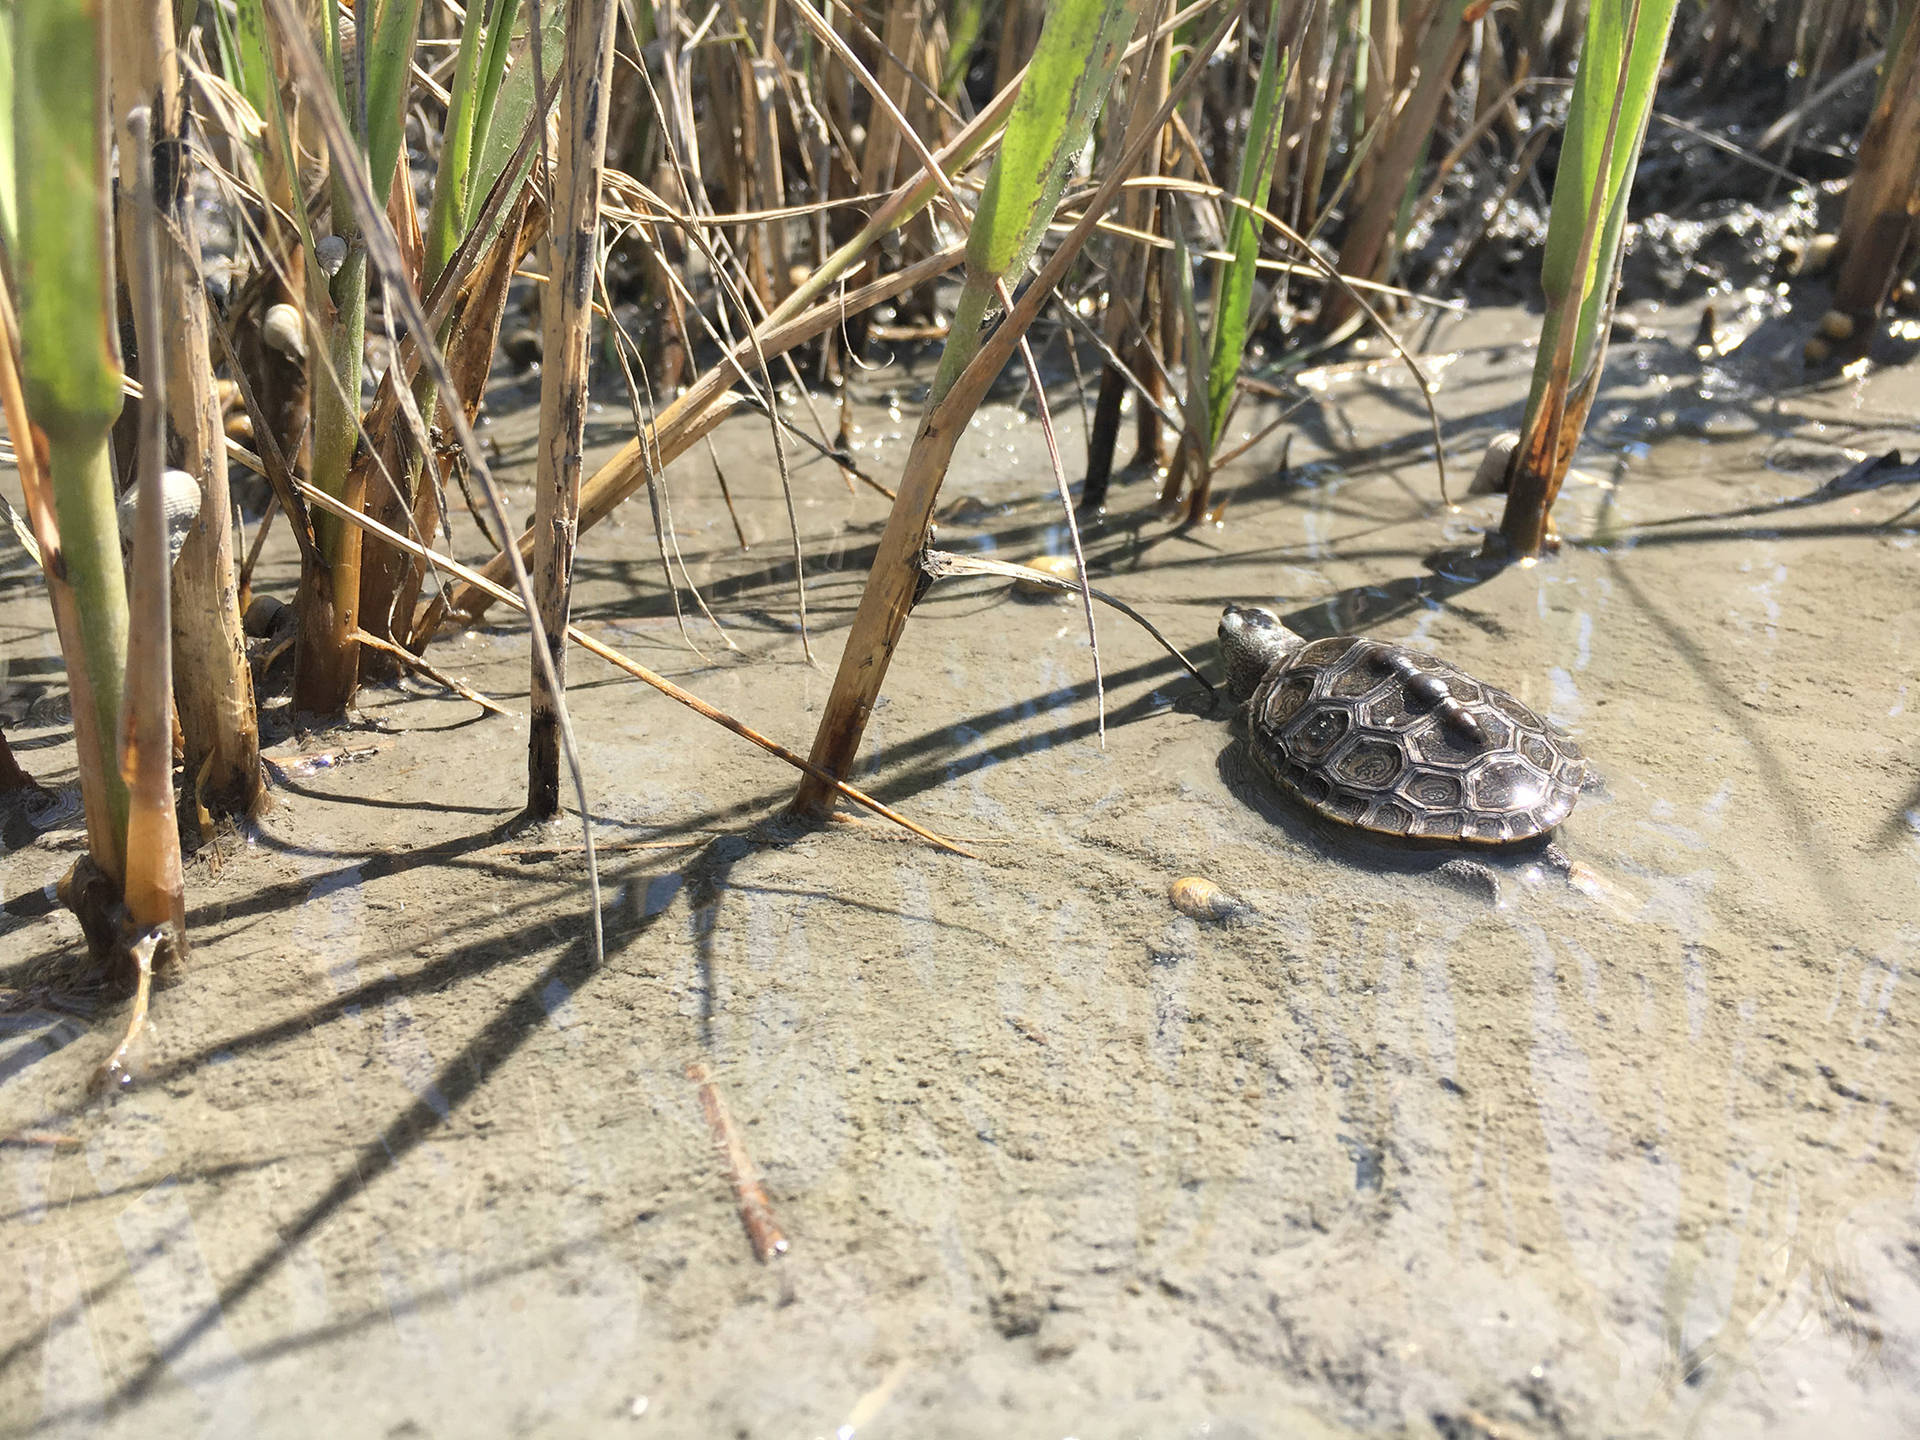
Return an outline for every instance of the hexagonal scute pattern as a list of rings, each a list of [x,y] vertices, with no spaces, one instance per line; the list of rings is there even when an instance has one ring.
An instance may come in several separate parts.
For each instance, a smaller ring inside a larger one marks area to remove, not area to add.
[[[1585,758],[1570,736],[1509,694],[1475,679],[1435,656],[1358,637],[1338,636],[1311,642],[1276,664],[1252,699],[1250,742],[1263,770],[1313,809],[1343,822],[1394,835],[1492,845],[1530,838],[1556,826],[1570,812],[1586,774]]]

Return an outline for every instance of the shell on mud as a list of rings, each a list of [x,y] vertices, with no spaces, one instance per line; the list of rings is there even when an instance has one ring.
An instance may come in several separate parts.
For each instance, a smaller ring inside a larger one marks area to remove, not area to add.
[[[1200,921],[1216,921],[1228,919],[1246,912],[1249,908],[1246,903],[1209,879],[1199,876],[1183,876],[1173,882],[1169,890],[1169,899],[1174,908],[1183,914]]]
[[[1566,733],[1512,696],[1428,654],[1360,637],[1336,636],[1305,644],[1273,663],[1252,696],[1249,714],[1250,748],[1261,769],[1315,810],[1344,823],[1399,836],[1492,845],[1527,839],[1551,830],[1571,812],[1587,772],[1583,753]]]
[[[1072,555],[1043,554],[1031,558],[1024,562],[1028,568],[1076,585],[1079,580],[1079,569]],[[1038,580],[1022,578],[1015,580],[1013,588],[1020,594],[1038,598],[1050,598],[1062,596],[1065,592]]]
[[[1506,494],[1509,488],[1513,457],[1520,444],[1520,437],[1517,432],[1503,432],[1490,442],[1468,487],[1468,495]]]

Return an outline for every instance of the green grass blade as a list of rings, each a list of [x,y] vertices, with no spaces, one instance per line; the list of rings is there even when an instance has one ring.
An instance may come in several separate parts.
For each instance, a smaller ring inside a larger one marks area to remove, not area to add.
[[[236,0],[236,36],[243,75],[247,77],[247,98],[268,125],[282,173],[290,178],[300,174],[279,87],[272,79],[274,73],[269,46],[268,27],[263,0]],[[324,288],[325,277],[312,262],[314,239],[305,206],[295,204],[291,208],[309,264],[309,281],[317,288]]]
[[[17,242],[17,191],[15,169],[13,30],[11,23],[0,23],[0,242],[12,254]]]
[[[1073,163],[1086,145],[1095,119],[1113,84],[1118,64],[1144,6],[1144,0],[1060,0],[1050,9],[969,230],[966,278],[929,398],[929,408],[939,403],[980,347],[982,324],[1002,283],[1012,286],[1045,233]]]
[[[1144,0],[1056,0],[1050,10],[969,234],[968,272],[1011,281],[1035,250],[1053,213],[1071,166],[1085,146],[1094,121],[1113,84],[1117,64],[1144,8]]]
[[[455,251],[465,226],[470,200],[470,177],[480,86],[480,63],[483,37],[486,31],[485,6],[469,4],[462,25],[460,48],[456,62],[434,191],[424,238],[423,287],[430,289]]]
[[[1576,325],[1571,370],[1577,376],[1585,370],[1599,343],[1599,320],[1623,234],[1628,180],[1637,164],[1676,0],[1597,0],[1590,8],[1551,207],[1542,276],[1550,323]],[[1541,362],[1552,358],[1551,335],[1543,334]],[[1619,101],[1617,127],[1614,120],[1617,89]],[[1596,238],[1586,239],[1590,225]],[[1598,213],[1590,213],[1598,197]]]
[[[1203,433],[1210,448],[1217,448],[1223,434],[1246,343],[1262,227],[1259,217],[1246,204],[1230,207],[1225,247],[1233,258],[1219,272],[1216,285],[1214,324],[1207,374],[1209,429]],[[1278,25],[1278,2],[1269,10],[1265,50],[1234,190],[1236,197],[1250,204],[1260,204],[1275,169],[1281,140],[1288,62]]]
[[[1551,207],[1542,275],[1546,304],[1539,350],[1498,539],[1506,554],[1535,556],[1544,542],[1550,511],[1583,426],[1606,350],[1607,324],[1625,226],[1629,182],[1639,159],[1676,0],[1595,0],[1590,8]]]
[[[404,117],[420,0],[383,0],[373,23],[373,33],[365,51],[367,68],[366,147],[376,192],[384,196],[392,183],[404,133]]]
[[[124,842],[128,796],[112,751],[119,729],[127,646],[128,610],[108,446],[109,431],[123,403],[109,234],[102,75],[95,15],[84,0],[38,0],[12,9],[15,165],[20,185],[14,262],[19,290],[24,393],[33,426],[43,433],[64,569],[77,602],[84,655],[66,658],[85,667],[94,706],[95,754],[80,756],[82,768],[97,768],[104,779],[112,833]],[[95,856],[102,864],[117,868],[118,856]]]
[[[234,48],[237,87],[258,115],[266,120],[273,114],[277,97],[267,45],[265,15],[258,0],[237,0],[231,32]],[[215,5],[216,14],[222,9]]]
[[[967,75],[973,51],[982,31],[985,6],[984,0],[958,0],[952,11],[948,28],[949,50],[946,67],[941,79],[940,92],[943,98],[950,100],[957,94]]]
[[[514,63],[490,94],[486,85],[487,64],[482,63],[483,83],[479,102],[485,127],[484,139],[476,139],[476,159],[469,193],[476,201],[488,194],[514,155],[535,102],[530,26],[513,38]],[[546,73],[541,92],[551,96],[564,54],[564,4],[551,0],[540,7],[542,27],[541,59]],[[503,44],[499,64],[504,64],[506,51]],[[510,16],[514,7],[510,0],[507,7]],[[508,28],[504,18],[500,29]],[[489,50],[494,38],[490,31]]]
[[[480,82],[476,106],[475,152],[484,150],[484,142],[490,133],[496,102],[506,71],[507,62],[512,48],[520,0],[494,0],[490,7],[485,49],[480,67]]]

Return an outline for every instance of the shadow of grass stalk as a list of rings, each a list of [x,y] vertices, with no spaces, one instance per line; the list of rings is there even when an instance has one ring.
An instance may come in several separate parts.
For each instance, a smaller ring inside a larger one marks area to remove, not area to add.
[[[968,858],[977,858],[971,851],[922,826],[856,788],[823,773],[803,757],[570,624],[565,638],[665,695],[827,785],[837,793],[948,852]],[[443,569],[493,599],[526,613],[527,607],[524,597],[488,580],[483,574],[393,531],[305,483],[294,482],[306,500],[377,537]]]

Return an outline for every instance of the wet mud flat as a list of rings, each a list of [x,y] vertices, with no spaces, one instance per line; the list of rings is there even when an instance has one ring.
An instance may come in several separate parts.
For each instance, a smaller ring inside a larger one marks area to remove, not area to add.
[[[1418,402],[1404,373],[1357,363],[1323,375],[1282,470],[1270,444],[1224,475],[1225,526],[1180,534],[1154,518],[1138,477],[1087,541],[1097,577],[1207,663],[1224,601],[1271,603],[1309,636],[1355,629],[1436,651],[1570,726],[1606,780],[1561,829],[1580,886],[1525,857],[1502,865],[1497,903],[1429,873],[1449,854],[1387,849],[1326,828],[1257,783],[1229,723],[1149,640],[1104,612],[1105,748],[1078,605],[1014,599],[1002,582],[942,582],[919,607],[873,723],[859,784],[978,854],[953,857],[867,817],[799,834],[770,823],[793,784],[786,768],[582,655],[571,673],[606,887],[607,964],[590,954],[577,832],[506,834],[524,788],[524,729],[415,681],[370,689],[352,726],[276,742],[278,807],[189,873],[196,951],[183,983],[160,996],[142,1084],[104,1102],[85,1099],[120,1017],[31,1006],[0,1017],[0,1432],[12,1435],[925,1435],[1896,1436],[1920,1427],[1920,1265],[1912,973],[1920,941],[1920,607],[1913,604],[1920,484],[1821,489],[1862,457],[1914,445],[1912,369],[1795,390],[1759,344],[1724,362],[1692,354],[1693,316],[1669,316],[1620,349],[1548,561],[1482,578],[1460,561],[1500,502],[1439,507]],[[717,441],[753,549],[741,555],[704,456],[674,472],[674,515],[692,572],[741,653],[689,620],[708,662],[680,640],[642,507],[586,537],[577,612],[585,628],[800,750],[809,740],[884,512],[819,460],[795,467],[816,665],[804,662],[776,474],[764,430],[734,422]],[[1014,560],[1064,548],[1038,427],[999,406],[961,444],[941,543]],[[1456,486],[1525,396],[1527,320],[1491,314],[1431,337]],[[78,934],[39,899],[81,840],[57,808],[7,820],[0,978],[17,987]],[[39,594],[12,582],[5,594],[8,735],[37,776],[71,781],[59,671]],[[792,1250],[763,1266],[750,1250],[690,1065],[723,1094]],[[437,663],[524,712],[526,636],[507,617],[438,649]],[[883,480],[904,453],[917,375],[867,379],[860,455]],[[1168,884],[1206,875],[1251,908],[1213,925],[1174,912]],[[524,508],[532,448],[517,417],[494,425]],[[1059,413],[1071,465],[1080,425],[1069,393]]]

